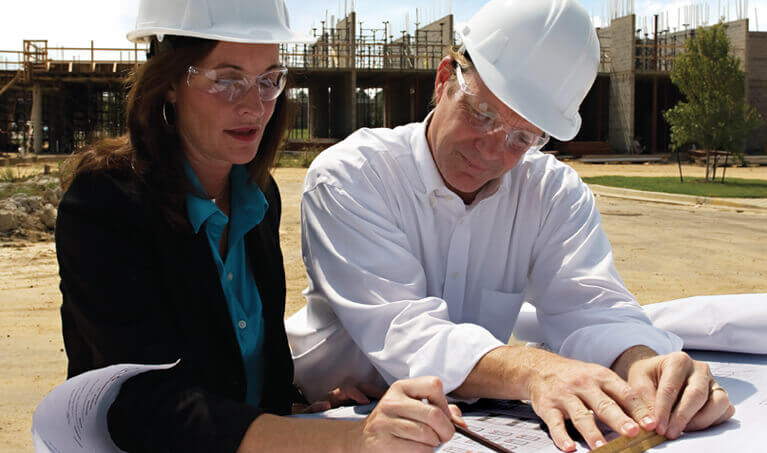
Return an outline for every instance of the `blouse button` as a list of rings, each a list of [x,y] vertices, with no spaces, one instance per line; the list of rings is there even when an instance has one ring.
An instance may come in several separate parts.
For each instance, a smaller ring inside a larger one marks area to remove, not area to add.
[[[238,323],[238,327],[241,329],[245,329],[247,325],[246,321],[242,320],[241,319]]]

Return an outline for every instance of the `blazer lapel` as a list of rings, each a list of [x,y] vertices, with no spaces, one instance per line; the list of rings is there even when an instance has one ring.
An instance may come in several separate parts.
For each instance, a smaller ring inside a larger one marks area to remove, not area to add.
[[[208,242],[203,231],[195,235],[190,229],[182,232],[177,230],[171,231],[164,240],[166,255],[167,274],[172,276],[168,281],[170,294],[173,294],[173,302],[178,313],[179,327],[186,337],[185,343],[193,349],[188,356],[204,359],[194,365],[198,372],[204,373],[211,382],[219,381],[224,376],[235,376],[234,381],[221,383],[232,395],[233,399],[244,401],[245,395],[245,376],[239,346],[235,334],[228,308]],[[230,368],[234,372],[224,372]]]

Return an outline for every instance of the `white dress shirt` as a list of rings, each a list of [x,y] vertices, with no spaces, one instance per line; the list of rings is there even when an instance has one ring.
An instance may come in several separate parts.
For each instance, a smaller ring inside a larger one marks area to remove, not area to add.
[[[614,266],[611,247],[602,227],[593,195],[572,168],[541,152],[528,152],[510,172],[485,186],[470,206],[446,187],[434,163],[425,135],[425,123],[415,123],[393,129],[362,129],[318,156],[306,175],[302,204],[302,250],[308,276],[307,306],[285,323],[296,367],[296,382],[312,401],[346,381],[386,381],[434,374],[442,379],[446,394],[461,385],[479,359],[486,353],[508,342],[523,300],[535,305],[547,345],[562,355],[608,366],[627,348],[643,344],[662,354],[681,349],[680,338],[653,327],[622,281]]]

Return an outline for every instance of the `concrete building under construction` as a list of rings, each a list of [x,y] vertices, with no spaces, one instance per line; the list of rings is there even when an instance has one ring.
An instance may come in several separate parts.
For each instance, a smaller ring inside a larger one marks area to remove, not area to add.
[[[311,141],[325,143],[340,139],[359,127],[390,127],[421,119],[429,112],[436,70],[446,48],[455,43],[454,16],[448,15],[421,27],[418,23],[415,31],[394,33],[386,21],[381,28],[364,28],[353,11],[342,19],[315,29],[316,43],[311,45],[284,45],[281,50],[283,61],[290,69],[292,84],[288,94],[295,104],[296,118],[289,137],[292,142]],[[138,47],[119,49],[81,48],[49,48],[46,41],[24,41],[22,51],[0,51],[0,151],[71,152],[91,140],[125,133],[125,75],[142,63],[145,49]],[[551,144],[576,151],[580,143],[585,150],[608,149],[615,153],[637,152],[640,148],[649,153],[667,152],[669,147],[669,128],[661,113],[676,104],[682,97],[668,76],[674,61],[684,49],[685,41],[695,30],[642,33],[637,29],[637,16],[629,15],[612,20],[609,26],[597,29],[602,49],[599,76],[582,106],[583,126],[573,144]],[[727,32],[732,44],[731,52],[740,58],[746,77],[747,100],[767,118],[767,32],[749,32],[748,19],[728,22]],[[763,128],[750,136],[747,147],[749,151],[763,152],[767,141],[767,129]]]

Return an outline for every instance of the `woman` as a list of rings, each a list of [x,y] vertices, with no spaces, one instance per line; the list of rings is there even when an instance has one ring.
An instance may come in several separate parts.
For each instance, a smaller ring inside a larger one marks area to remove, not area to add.
[[[279,64],[279,43],[300,40],[288,27],[284,3],[272,0],[225,0],[170,3],[142,0],[137,28],[128,39],[150,41],[150,58],[132,78],[128,102],[128,137],[99,144],[74,158],[74,175],[59,208],[56,237],[61,279],[63,332],[69,360],[69,376],[116,363],[179,363],[169,370],[145,373],[126,381],[108,414],[108,429],[117,446],[127,451],[251,451],[268,449],[357,450],[427,450],[453,436],[452,419],[461,422],[456,407],[448,406],[437,378],[422,378],[394,383],[371,415],[361,423],[283,418],[301,398],[292,385],[293,370],[283,325],[285,281],[278,235],[280,215],[279,191],[269,172],[286,125],[284,85],[287,70]],[[366,398],[354,389],[329,395],[331,399]]]

